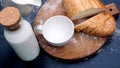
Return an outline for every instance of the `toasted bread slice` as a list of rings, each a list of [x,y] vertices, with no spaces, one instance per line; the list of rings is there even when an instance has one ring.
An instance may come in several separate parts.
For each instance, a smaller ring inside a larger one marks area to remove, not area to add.
[[[105,5],[99,0],[63,0],[63,3],[68,15],[68,17],[72,19],[73,20],[74,20],[86,17],[94,15],[99,13],[105,10]]]

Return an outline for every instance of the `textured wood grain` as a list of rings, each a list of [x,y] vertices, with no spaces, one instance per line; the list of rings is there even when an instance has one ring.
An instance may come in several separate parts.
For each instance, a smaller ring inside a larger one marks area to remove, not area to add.
[[[107,5],[106,6],[106,12],[112,15],[114,15],[119,14],[119,10],[118,9],[114,3],[112,3]]]

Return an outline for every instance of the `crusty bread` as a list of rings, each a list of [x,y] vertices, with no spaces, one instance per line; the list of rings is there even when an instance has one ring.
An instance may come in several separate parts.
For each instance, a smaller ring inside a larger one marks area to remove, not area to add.
[[[116,25],[115,19],[114,19],[112,15],[104,13],[104,12],[101,13],[89,19],[84,22],[83,22],[80,24],[75,26],[75,30],[78,32],[81,31],[88,34],[96,36],[105,37],[110,35],[115,31]]]
[[[114,32],[116,28],[116,24],[115,20],[113,16],[109,14],[108,14],[103,18],[101,19],[99,23],[100,25],[96,27],[98,28],[94,29],[91,33],[90,31],[90,35],[100,36],[101,37],[105,37],[110,35]]]
[[[101,12],[105,10],[105,5],[101,2],[99,1],[101,0],[63,0],[63,3],[68,15],[68,17],[72,19],[73,20],[74,20],[86,17],[94,15]]]
[[[104,13],[102,13],[98,14],[98,15],[94,17],[89,20],[88,21],[89,25],[87,26],[88,27],[83,30],[81,30],[85,33],[89,33],[96,29],[96,28],[101,27],[103,23],[101,22],[106,22],[104,21],[108,20],[109,16]],[[102,17],[106,17],[107,18],[102,18]]]
[[[96,24],[97,22],[96,21],[106,15],[107,14],[103,12],[101,13],[97,14],[99,15],[94,16],[88,20],[85,21],[75,26],[75,30],[78,32],[83,30],[86,31],[90,31],[85,29],[90,29],[91,30],[97,27],[98,24]],[[92,23],[91,24],[91,22],[92,22]],[[91,25],[91,26],[90,27],[90,25]]]

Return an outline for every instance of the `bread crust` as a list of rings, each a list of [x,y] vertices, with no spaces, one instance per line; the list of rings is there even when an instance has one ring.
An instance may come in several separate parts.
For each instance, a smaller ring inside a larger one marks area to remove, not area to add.
[[[102,37],[106,37],[110,35],[115,31],[116,27],[116,22],[113,16],[109,14],[105,15],[109,17],[110,18],[105,18],[107,19],[102,21],[100,20],[101,21],[100,24],[102,24],[96,27],[98,28],[94,29],[91,33],[90,31],[90,35],[98,36]]]
[[[67,12],[68,17],[72,19],[73,20],[74,20],[86,17],[94,15],[105,10],[105,6],[101,1],[97,0],[63,0],[63,3],[65,8]]]
[[[92,29],[97,27],[97,23],[96,25],[97,22],[93,22],[93,21],[97,21],[98,20],[102,17],[106,15],[106,13],[104,12],[100,13],[98,15],[94,16],[91,18],[75,26],[75,30],[78,32],[84,30],[86,27],[87,31],[88,29]],[[90,27],[90,25],[91,25],[91,26]],[[85,32],[86,32],[86,31],[85,30]]]
[[[101,13],[89,19],[84,22],[80,23],[80,24],[75,26],[75,30],[78,32],[82,31],[83,32],[87,34],[93,35],[94,36],[105,37],[110,35],[114,32],[116,28],[116,24],[115,20],[113,16],[109,14],[107,14],[104,12]]]

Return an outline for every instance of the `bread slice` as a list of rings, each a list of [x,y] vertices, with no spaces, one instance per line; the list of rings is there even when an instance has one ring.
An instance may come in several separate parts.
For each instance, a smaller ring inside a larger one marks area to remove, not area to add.
[[[116,27],[116,22],[113,16],[109,14],[106,15],[106,16],[102,18],[99,22],[100,26],[99,24],[96,29],[94,29],[91,33],[90,31],[90,35],[98,36],[103,37],[109,36],[110,35],[115,31]]]
[[[109,19],[109,15],[103,14],[98,14],[98,15],[94,17],[90,20],[89,19],[90,23],[89,21],[90,25],[88,26],[89,27],[84,30],[81,30],[85,33],[89,33],[96,29],[97,28],[101,27],[102,25],[103,27],[103,23],[107,21]]]
[[[91,18],[75,26],[75,29],[77,32],[82,31],[87,32],[87,33],[91,31],[89,30],[92,30],[96,28],[98,24],[97,23],[96,21],[100,19],[101,18],[107,14],[104,12],[102,12],[100,13],[95,16],[94,16]]]
[[[65,8],[67,12],[68,17],[72,19],[73,20],[74,20],[86,17],[94,15],[101,12],[105,10],[105,5],[99,0],[63,0],[63,3]]]
[[[101,37],[105,37],[110,35],[115,31],[116,27],[116,23],[114,17],[112,15],[104,13],[104,12],[101,13],[91,18],[86,21],[81,23],[81,24],[75,26],[75,30],[78,32],[81,31],[88,34]]]

